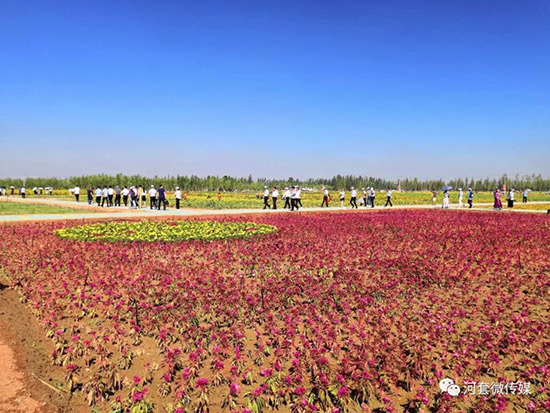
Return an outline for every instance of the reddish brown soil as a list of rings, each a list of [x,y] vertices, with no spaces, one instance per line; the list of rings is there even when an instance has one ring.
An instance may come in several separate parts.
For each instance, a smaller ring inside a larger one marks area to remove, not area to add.
[[[17,293],[0,281],[0,412],[48,413],[53,412],[86,412],[90,410],[79,395],[73,396],[62,390],[63,372],[61,368],[53,366],[50,357],[53,347],[51,341],[46,338],[44,332],[33,315],[20,303]]]

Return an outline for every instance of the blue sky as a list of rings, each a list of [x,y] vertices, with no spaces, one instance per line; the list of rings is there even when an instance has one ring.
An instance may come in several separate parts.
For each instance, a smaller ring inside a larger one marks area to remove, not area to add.
[[[4,1],[0,2],[0,154],[0,176],[63,176],[98,173],[230,175],[264,177],[323,177],[347,173],[386,177],[449,178],[459,176],[491,177],[506,174],[550,173],[550,0],[452,1],[138,1]]]

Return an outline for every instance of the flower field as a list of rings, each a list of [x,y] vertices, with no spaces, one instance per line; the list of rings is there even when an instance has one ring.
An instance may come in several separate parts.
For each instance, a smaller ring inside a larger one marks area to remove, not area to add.
[[[57,229],[55,233],[59,238],[86,241],[117,241],[126,242],[145,241],[150,242],[161,241],[170,242],[196,240],[209,241],[236,238],[246,238],[261,234],[266,234],[276,231],[276,227],[268,225],[240,222],[183,221],[166,223],[157,221],[139,221],[137,222],[110,222]]]
[[[545,215],[480,213],[434,210],[399,210],[368,213],[323,213],[246,216],[246,221],[277,227],[277,231],[250,237],[223,240],[172,242],[92,242],[60,238],[54,231],[78,226],[73,221],[5,226],[1,227],[0,275],[8,278],[56,346],[51,361],[65,372],[66,390],[80,393],[100,411],[237,412],[357,412],[550,411],[550,238],[550,220]],[[440,391],[437,383],[446,376],[462,387],[467,380],[492,383],[529,382],[530,394],[449,395]],[[221,217],[216,222],[246,222],[242,219]],[[184,226],[184,221],[166,221],[165,225]]]

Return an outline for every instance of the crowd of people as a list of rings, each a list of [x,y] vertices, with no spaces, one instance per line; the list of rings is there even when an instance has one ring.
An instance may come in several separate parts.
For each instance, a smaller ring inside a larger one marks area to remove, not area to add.
[[[155,209],[160,210],[161,208],[165,210],[169,204],[165,187],[161,184],[157,188],[152,184],[148,191],[142,186],[126,186],[122,187],[118,185],[114,187],[110,185],[96,188],[90,187],[86,190],[88,204],[93,205],[95,195],[95,202],[98,207],[119,207],[124,206],[133,209],[145,208],[149,206],[151,210]],[[176,201],[175,209],[180,209],[182,197],[182,192],[179,187],[176,187],[175,195]],[[75,196],[76,203],[80,201],[80,194],[81,190],[77,185],[69,191]],[[185,199],[187,195],[185,192]],[[149,203],[147,202],[149,197]]]
[[[283,208],[293,211],[298,210],[303,207],[301,194],[302,190],[299,186],[285,187],[282,198],[285,202]],[[279,191],[277,187],[273,187],[271,191],[265,185],[263,196],[263,209],[277,209],[277,202],[279,198]],[[376,191],[372,186],[366,189],[362,187],[362,196],[359,200],[359,204],[368,207],[375,208]],[[322,189],[323,198],[320,207],[329,207],[332,200],[328,188],[323,186]],[[350,204],[351,208],[358,208],[357,198],[359,194],[354,187],[350,187]],[[393,206],[392,199],[392,192],[390,188],[386,188],[386,202],[384,206]],[[339,193],[341,209],[345,207],[345,200],[346,194],[344,188]],[[271,199],[272,204],[269,203]]]
[[[110,186],[89,187],[86,192],[88,205],[92,205],[95,201],[98,207],[119,207],[123,206],[136,209],[144,208],[148,206],[152,209],[166,209],[169,203],[165,189],[161,183],[157,188],[154,184],[147,190],[142,186]],[[362,188],[360,196],[357,190],[351,186],[349,204],[352,209],[356,209],[360,206],[375,208],[376,190],[372,187]],[[302,199],[302,189],[298,186],[285,187],[281,198],[284,202],[283,208],[293,211],[303,208]],[[496,188],[493,193],[494,197],[493,210],[503,210],[502,195],[506,191],[507,208],[513,208],[515,200],[515,190],[511,188],[507,190]],[[276,186],[270,190],[265,185],[263,195],[263,209],[277,209],[277,204],[279,197],[279,191]],[[175,197],[175,208],[180,209],[181,201],[187,199],[187,192],[183,192],[177,186],[174,193]],[[322,201],[320,207],[330,207],[332,200],[328,188],[322,186]],[[443,191],[443,199],[442,208],[446,209],[450,207],[450,187],[445,187]],[[54,189],[50,187],[42,188],[35,187],[31,189],[35,195],[52,194]],[[9,193],[13,196],[17,189],[21,198],[26,198],[26,188],[10,186]],[[392,191],[389,187],[385,189],[386,200],[384,207],[392,207]],[[469,187],[466,196],[468,207],[473,209],[474,191]],[[79,203],[81,190],[78,185],[68,190]],[[344,208],[346,200],[346,191],[342,188],[339,193],[340,208]],[[459,187],[458,192],[458,207],[464,207],[464,191]],[[522,203],[528,203],[529,190],[525,189],[522,194]],[[432,190],[432,205],[437,206],[437,191]],[[9,191],[5,187],[0,187],[0,195],[7,196]],[[261,191],[256,197],[262,198]],[[221,193],[216,196],[221,200]]]

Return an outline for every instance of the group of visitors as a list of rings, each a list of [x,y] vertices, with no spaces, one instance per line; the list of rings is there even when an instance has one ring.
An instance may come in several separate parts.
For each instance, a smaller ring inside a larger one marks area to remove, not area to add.
[[[282,198],[285,202],[283,209],[289,209],[293,211],[303,207],[301,200],[301,188],[298,186],[293,186],[289,187],[285,187],[284,192]],[[263,209],[277,209],[277,201],[279,197],[279,192],[277,187],[273,187],[272,191],[270,192],[267,186],[264,186],[264,190],[263,199],[264,200]],[[273,206],[269,203],[270,195],[273,205]]]
[[[443,199],[442,208],[446,209],[450,208],[450,189],[443,189]],[[468,188],[467,195],[467,200],[468,208],[473,208],[473,204],[474,194],[472,188]],[[464,205],[464,192],[462,188],[458,188],[458,205],[461,209]],[[437,191],[431,189],[432,197],[432,205],[437,207]]]
[[[95,196],[95,202],[98,207],[120,207],[123,205],[132,209],[139,209],[147,207],[147,196],[149,196],[149,205],[151,210],[155,209],[160,210],[162,206],[165,211],[168,204],[166,195],[166,191],[161,183],[156,189],[153,184],[147,192],[141,185],[137,186],[125,186],[121,188],[118,184],[114,189],[112,185],[94,188],[90,186],[87,190],[87,201],[89,205],[93,205]],[[76,186],[69,191],[75,196],[76,203],[80,201],[80,188]],[[181,191],[176,186],[176,208],[180,209]]]
[[[493,193],[494,197],[494,201],[493,208],[495,210],[503,210],[502,198],[502,194],[499,188],[496,188]],[[508,190],[506,197],[507,205],[508,208],[513,208],[515,200],[515,190],[512,188]],[[525,189],[523,192],[523,196],[522,203],[528,203],[529,190]]]
[[[301,188],[298,186],[292,186],[290,187],[285,187],[282,198],[285,202],[283,208],[293,211],[304,207],[301,201]],[[263,202],[263,209],[277,209],[277,201],[279,197],[279,192],[277,187],[273,187],[271,191],[264,185]],[[366,189],[362,187],[362,197],[359,201],[359,204],[369,207],[374,208],[375,204],[376,192],[372,186]],[[329,207],[332,199],[327,188],[323,185],[322,189],[323,197],[322,202],[320,207]],[[351,208],[358,208],[357,199],[357,190],[351,186],[351,193],[350,204]],[[386,188],[386,200],[385,207],[389,206],[392,207],[392,192],[390,188]],[[342,189],[339,194],[340,198],[340,205],[343,209],[345,202],[345,191]],[[273,206],[269,203],[271,197]]]

